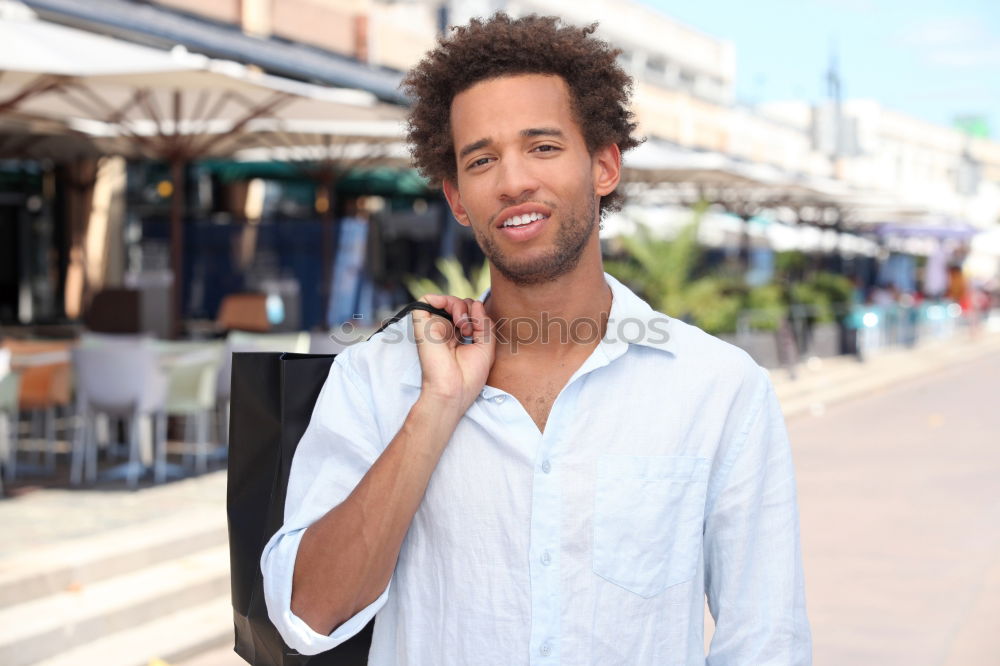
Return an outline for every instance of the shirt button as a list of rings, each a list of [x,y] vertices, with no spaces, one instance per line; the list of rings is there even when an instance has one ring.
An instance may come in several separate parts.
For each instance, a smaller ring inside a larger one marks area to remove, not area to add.
[[[548,566],[551,562],[551,557],[549,552],[545,551],[542,555],[541,557],[541,561],[543,565]]]
[[[546,474],[547,474],[551,471],[551,466],[550,461],[546,460],[542,463],[541,467],[542,471]]]
[[[551,653],[552,649],[549,643],[545,642],[547,643],[542,644],[540,648],[540,654],[544,657],[548,657]]]
[[[505,400],[505,396],[501,395],[499,395],[492,398],[492,399],[494,403],[498,404],[502,404]]]

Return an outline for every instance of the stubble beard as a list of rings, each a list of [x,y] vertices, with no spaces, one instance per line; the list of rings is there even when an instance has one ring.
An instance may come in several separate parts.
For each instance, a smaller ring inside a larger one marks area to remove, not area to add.
[[[598,224],[596,196],[587,197],[583,211],[575,210],[568,214],[563,225],[559,227],[553,250],[546,255],[520,260],[507,254],[483,232],[475,231],[477,242],[488,260],[506,279],[518,286],[529,286],[551,281],[572,271],[578,264],[590,239]]]

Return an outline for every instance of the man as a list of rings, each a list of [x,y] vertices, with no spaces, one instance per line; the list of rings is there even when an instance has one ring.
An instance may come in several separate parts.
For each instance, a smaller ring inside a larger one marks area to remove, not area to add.
[[[561,26],[556,19],[532,17],[514,20],[501,14],[457,30],[410,73],[405,83],[415,101],[409,129],[416,163],[441,183],[456,219],[472,229],[491,264],[492,288],[483,302],[432,295],[425,300],[448,311],[456,324],[422,311],[337,357],[292,465],[284,525],[269,543],[262,558],[269,615],[291,647],[305,653],[323,652],[353,635],[377,613],[370,664],[705,664],[703,621],[705,594],[717,625],[707,663],[747,666],[810,663],[810,637],[805,614],[793,469],[781,412],[765,374],[743,352],[654,310],[602,271],[598,228],[601,211],[616,206],[622,151],[638,144],[627,104],[630,81],[615,63],[616,53],[585,29]]]

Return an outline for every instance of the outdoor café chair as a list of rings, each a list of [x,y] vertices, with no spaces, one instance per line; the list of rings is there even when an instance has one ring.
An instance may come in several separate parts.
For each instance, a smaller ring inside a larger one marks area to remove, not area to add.
[[[97,443],[95,417],[99,414],[122,419],[127,423],[129,460],[126,465],[109,473],[107,477],[124,476],[130,488],[136,487],[139,477],[146,469],[140,446],[140,421],[148,420],[151,425],[155,482],[162,482],[166,476],[166,377],[160,368],[156,351],[150,344],[141,342],[122,343],[102,345],[82,345],[71,352],[76,382],[81,423],[74,437],[71,468],[71,483],[80,484],[85,471],[88,483],[97,481]]]
[[[10,370],[10,349],[0,349],[0,462],[3,466],[3,477],[8,483],[12,481],[16,475],[19,414],[19,394],[20,376]],[[4,485],[0,482],[0,493]]]
[[[196,473],[205,473],[210,453],[210,423],[216,408],[216,383],[222,360],[222,346],[184,343],[171,343],[165,347],[160,345],[165,357],[161,357],[161,363],[167,373],[168,383],[165,411],[167,415],[184,417],[185,441],[188,447],[185,457],[188,461],[193,458]]]
[[[30,438],[36,438],[40,434],[45,443],[45,459],[44,474],[55,473],[57,448],[57,417],[60,412],[65,416],[71,415],[72,378],[69,349],[72,345],[71,341],[55,340],[6,340],[3,348],[10,351],[11,366],[20,374],[19,409],[22,414],[30,415]],[[37,462],[38,448],[31,450],[30,464]]]

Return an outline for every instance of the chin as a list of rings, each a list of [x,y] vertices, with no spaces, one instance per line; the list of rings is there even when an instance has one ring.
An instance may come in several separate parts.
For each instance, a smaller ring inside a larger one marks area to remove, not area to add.
[[[560,261],[550,256],[530,260],[513,262],[504,257],[491,257],[490,262],[507,280],[519,286],[529,286],[550,282],[571,272],[579,263],[579,256],[569,261],[564,260]]]

